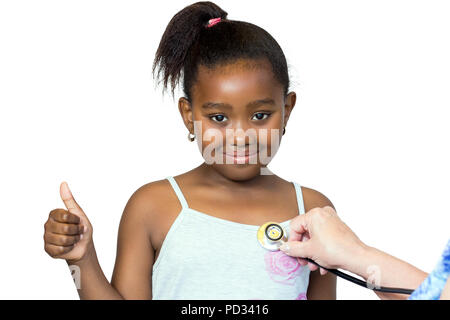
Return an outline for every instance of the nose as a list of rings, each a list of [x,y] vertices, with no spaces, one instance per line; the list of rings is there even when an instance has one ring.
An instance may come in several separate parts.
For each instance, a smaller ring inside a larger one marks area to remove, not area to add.
[[[227,139],[226,144],[237,148],[246,148],[250,145],[256,144],[257,140],[257,133],[255,129],[253,128],[248,128],[244,129],[243,127],[240,127],[236,128],[231,128],[228,132],[227,130],[226,139]]]
[[[236,129],[234,134],[235,138],[233,144],[235,146],[240,146],[248,144],[247,142],[246,144],[247,137],[244,129],[240,128],[239,128],[237,129]]]

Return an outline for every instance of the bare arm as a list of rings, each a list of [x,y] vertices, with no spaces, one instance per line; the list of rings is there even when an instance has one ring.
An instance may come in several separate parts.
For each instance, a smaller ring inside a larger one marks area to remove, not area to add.
[[[292,256],[297,257],[302,265],[308,264],[311,270],[318,269],[315,265],[301,258],[310,258],[325,268],[342,269],[349,271],[362,277],[371,284],[378,286],[404,288],[413,290],[419,286],[428,275],[410,264],[372,247],[365,245],[344,222],[340,220],[332,206],[326,206],[322,208],[317,207],[310,210],[305,215],[301,215],[292,220],[290,225],[291,229],[288,245],[279,249]],[[382,299],[404,299],[409,296],[401,294],[375,292]],[[302,241],[302,237],[307,237],[307,241]]]
[[[91,248],[83,259],[78,262],[71,263],[69,260],[67,264],[74,264],[80,267],[81,287],[78,291],[81,300],[92,299],[151,299],[151,272],[153,261],[153,249],[151,246],[145,217],[148,212],[148,202],[145,198],[143,189],[139,189],[132,195],[125,208],[120,222],[117,243],[117,252],[115,266],[112,277],[111,284],[106,278],[99,264],[93,243]]]
[[[152,209],[150,206],[155,202],[151,198],[151,192],[146,191],[146,188],[141,188],[135,192],[126,205],[120,224],[118,238],[116,261],[112,277],[111,283],[122,295],[126,299],[152,299],[152,269],[154,258],[154,249],[151,244],[149,229],[150,231],[149,221]]]
[[[307,296],[308,300],[336,300],[336,276],[330,273],[322,276],[318,270],[310,272],[310,282],[308,286]]]
[[[307,296],[308,300],[336,300],[336,276],[330,273],[324,274],[326,275],[321,275],[319,270],[315,270],[310,273],[310,279],[308,287]],[[307,200],[305,204],[305,210],[308,211],[313,208],[318,207],[329,206],[334,207],[330,200],[325,196],[319,192],[312,189],[302,187],[303,192],[304,196]]]
[[[92,247],[83,259],[72,262],[69,260],[65,260],[74,273],[74,277],[80,299],[81,300],[92,300],[96,299],[101,300],[122,300],[123,298],[120,294],[109,282],[106,278],[99,264],[93,243]],[[80,268],[77,270],[73,268]]]
[[[450,276],[447,280],[446,284],[442,292],[441,293],[440,300],[450,300]]]
[[[149,197],[148,188],[140,188],[132,195],[124,210],[119,228],[116,263],[111,283],[105,277],[98,260],[93,240],[93,228],[86,215],[74,198],[66,183],[62,183],[60,189],[61,197],[67,209],[58,209],[52,210],[45,225],[44,240],[46,252],[53,258],[65,259],[71,271],[81,300],[92,299],[151,299],[151,267],[153,263],[153,249],[150,242],[149,231],[147,220],[152,202]]]
[[[55,209],[50,212],[48,219],[44,226],[44,247],[46,252],[53,258],[64,259],[71,270],[78,292],[80,299],[122,299],[122,297],[109,283],[105,277],[98,262],[93,242],[93,228],[88,218],[82,209],[75,200],[66,182],[60,184],[60,195],[67,209]]]
[[[142,187],[132,195],[127,204],[122,215],[119,228],[117,244],[117,255],[111,283],[106,278],[99,264],[93,243],[85,257],[77,262],[72,262],[68,261],[68,264],[76,264],[80,269],[81,283],[81,287],[78,291],[81,300],[92,299],[151,299],[151,272],[153,261],[153,248],[151,247],[146,220],[145,218],[148,213],[149,207],[148,195],[145,195],[145,191]]]
[[[353,260],[355,263],[350,264],[344,268],[362,277],[366,280],[371,279],[370,283],[386,287],[390,287],[410,289],[414,290],[424,281],[428,274],[410,264],[373,247],[364,246],[359,255]],[[374,291],[380,299],[405,299],[409,296],[404,294],[387,293]]]

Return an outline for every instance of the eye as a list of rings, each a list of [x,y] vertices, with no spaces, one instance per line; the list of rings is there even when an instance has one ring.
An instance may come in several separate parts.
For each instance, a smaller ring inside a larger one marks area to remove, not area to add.
[[[255,115],[257,119],[255,120],[263,120],[270,116],[270,113],[269,113],[257,112],[259,113],[255,113],[254,117]],[[253,121],[253,118],[252,119]]]
[[[224,118],[225,120],[226,118],[224,115],[220,114],[216,115],[210,116],[210,120],[211,119],[216,122],[224,122]],[[215,117],[216,119],[216,120],[214,119]]]

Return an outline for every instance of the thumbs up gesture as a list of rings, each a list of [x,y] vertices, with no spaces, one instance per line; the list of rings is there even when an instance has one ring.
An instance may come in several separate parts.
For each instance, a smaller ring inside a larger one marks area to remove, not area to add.
[[[44,226],[45,231],[44,236],[45,251],[52,257],[68,260],[73,262],[78,261],[85,257],[88,252],[93,248],[92,236],[93,232],[92,226],[84,212],[75,200],[66,182],[60,184],[60,196],[65,205],[66,209],[55,209],[50,212],[49,217]]]

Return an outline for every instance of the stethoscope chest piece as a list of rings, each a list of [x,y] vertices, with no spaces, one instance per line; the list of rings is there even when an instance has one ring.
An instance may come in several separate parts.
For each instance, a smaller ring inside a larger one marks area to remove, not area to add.
[[[272,251],[277,251],[284,242],[288,241],[286,233],[281,225],[275,222],[267,222],[260,226],[257,232],[257,239],[261,246],[266,249]],[[349,275],[345,273],[335,269],[330,269],[324,268],[318,264],[313,260],[308,258],[304,258],[309,262],[315,265],[328,271],[333,274],[357,284],[363,287],[369,288],[367,282],[356,278]],[[397,288],[375,287],[370,289],[382,292],[398,293],[405,294],[410,294],[414,292],[414,290],[409,289]]]
[[[267,222],[262,225],[258,230],[257,235],[257,240],[262,246],[264,248],[271,251],[277,251],[282,244],[282,243],[287,241],[286,233],[284,231],[281,225],[275,222]]]

